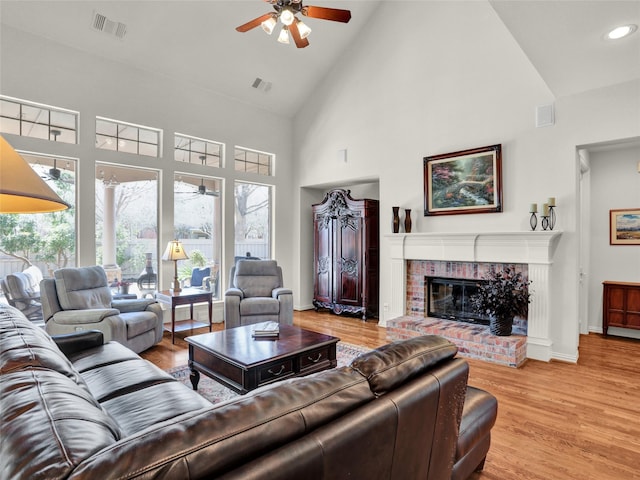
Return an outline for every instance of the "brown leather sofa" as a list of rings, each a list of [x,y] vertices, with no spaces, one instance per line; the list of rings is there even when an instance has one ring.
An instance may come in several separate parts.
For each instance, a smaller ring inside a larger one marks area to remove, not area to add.
[[[422,479],[441,480],[451,478],[455,463],[470,473],[483,462],[486,452],[484,443],[479,450],[480,462],[472,465],[467,461],[478,440],[485,438],[495,419],[495,410],[482,413],[491,419],[473,423],[473,412],[467,412],[467,421],[483,427],[466,426],[469,434],[458,436],[467,392],[468,363],[456,357],[456,346],[441,337],[427,336],[390,344],[358,357],[351,365],[277,383],[215,406],[118,342],[103,343],[102,332],[86,331],[53,339],[12,307],[0,306],[0,383],[2,440],[0,448],[0,478],[15,479],[184,479],[207,478],[236,479]],[[466,435],[465,444],[457,454],[458,442]],[[485,392],[477,391],[480,398],[494,398]]]

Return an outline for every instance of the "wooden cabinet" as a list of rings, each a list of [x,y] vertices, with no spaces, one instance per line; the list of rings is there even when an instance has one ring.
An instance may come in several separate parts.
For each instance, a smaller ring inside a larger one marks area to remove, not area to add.
[[[615,327],[635,329],[640,330],[640,283],[618,282],[605,281],[603,284],[604,288],[603,295],[603,334],[607,336],[609,327]]]
[[[379,295],[379,201],[370,199],[358,200],[351,198],[348,190],[337,189],[328,192],[321,204],[313,205],[314,241],[314,298],[313,303],[316,309],[327,308],[338,314],[342,313],[361,314],[363,319],[377,316]]]

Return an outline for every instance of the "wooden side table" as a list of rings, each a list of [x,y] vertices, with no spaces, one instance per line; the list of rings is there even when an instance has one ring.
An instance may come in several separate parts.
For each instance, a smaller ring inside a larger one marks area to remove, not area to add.
[[[208,303],[209,331],[212,332],[212,292],[198,289],[186,288],[177,293],[172,290],[165,290],[156,292],[156,300],[171,307],[172,318],[171,321],[171,328],[163,327],[172,333],[172,345],[175,341],[175,332],[178,331],[190,330],[207,326],[206,323],[195,321],[193,318],[193,305],[199,303]],[[176,323],[175,316],[175,308],[180,305],[190,305],[190,319]]]

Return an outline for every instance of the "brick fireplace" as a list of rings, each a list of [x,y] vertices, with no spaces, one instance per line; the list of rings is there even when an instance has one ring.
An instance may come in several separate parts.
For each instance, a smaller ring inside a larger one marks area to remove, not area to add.
[[[387,327],[387,334],[392,339],[405,338],[422,334],[439,334],[446,331],[463,353],[518,367],[526,358],[550,361],[552,342],[549,335],[549,318],[552,258],[561,232],[542,231],[537,232],[445,233],[419,233],[386,235],[391,247],[391,302],[389,314],[380,325]],[[488,326],[469,324],[425,317],[425,277],[435,275],[450,278],[480,278],[491,268],[501,268],[505,265],[527,274],[532,283],[532,299],[527,320],[519,326],[511,337],[494,337],[488,334]]]

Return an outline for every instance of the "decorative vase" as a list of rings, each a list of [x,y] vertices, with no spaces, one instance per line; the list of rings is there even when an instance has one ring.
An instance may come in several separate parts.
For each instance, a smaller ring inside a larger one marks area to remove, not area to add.
[[[494,316],[490,316],[490,334],[497,336],[510,336],[512,332],[513,318],[498,318]]]
[[[399,213],[399,207],[392,207],[393,215],[393,233],[398,233],[399,231],[400,222]]]
[[[411,215],[411,209],[405,209],[405,218],[404,222],[405,232],[407,233],[411,233],[412,224]]]
[[[120,285],[119,289],[119,293],[121,294],[125,294],[125,295],[129,293],[129,285]]]

